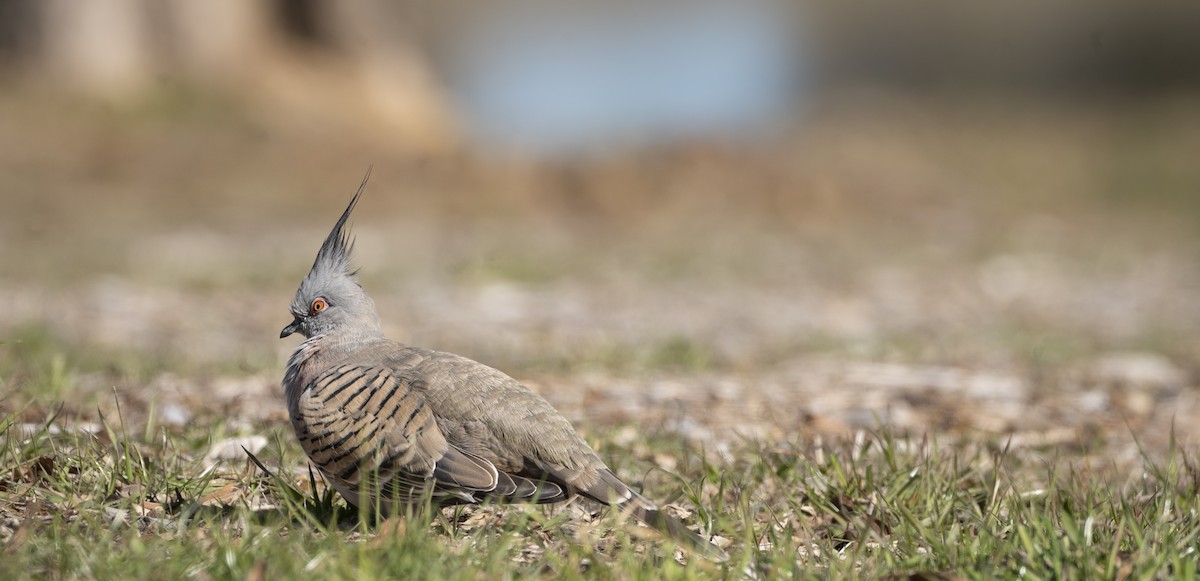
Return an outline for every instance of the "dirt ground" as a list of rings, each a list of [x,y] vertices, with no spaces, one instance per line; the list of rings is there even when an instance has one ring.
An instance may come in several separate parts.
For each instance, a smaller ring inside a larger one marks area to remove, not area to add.
[[[988,96],[900,96],[854,91],[816,101],[773,140],[757,144],[696,143],[669,150],[619,152],[585,161],[545,162],[484,152],[414,154],[386,140],[313,124],[264,123],[215,98],[167,95],[134,107],[108,107],[25,91],[0,96],[0,298],[0,409],[35,423],[64,402],[58,422],[80,426],[119,413],[129,426],[179,428],[193,422],[227,422],[230,433],[251,433],[287,422],[278,381],[295,339],[278,340],[292,295],[322,239],[371,163],[375,173],[353,221],[362,279],[395,339],[472,356],[524,380],[587,429],[617,429],[631,443],[647,430],[677,434],[717,455],[742,438],[770,441],[838,436],[879,428],[943,438],[981,438],[1008,446],[1134,465],[1140,454],[1197,444],[1200,422],[1200,108],[1190,96],[1079,102]]]

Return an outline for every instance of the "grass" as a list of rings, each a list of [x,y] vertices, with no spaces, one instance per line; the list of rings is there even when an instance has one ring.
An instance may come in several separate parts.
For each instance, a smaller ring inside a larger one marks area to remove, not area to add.
[[[669,434],[649,435],[630,451],[614,445],[604,433],[595,442],[620,473],[632,479],[644,474],[645,493],[683,508],[685,517],[722,538],[732,558],[723,565],[681,556],[665,541],[651,537],[619,516],[580,505],[555,509],[524,506],[446,509],[435,515],[367,524],[308,473],[297,446],[280,426],[268,427],[274,441],[258,454],[275,479],[242,458],[205,467],[203,456],[221,434],[217,420],[179,432],[133,433],[120,427],[119,418],[106,418],[96,432],[80,431],[53,415],[31,426],[10,415],[0,426],[0,522],[5,558],[0,560],[0,578],[165,578],[252,579],[315,576],[322,578],[608,578],[631,579],[877,577],[941,574],[966,578],[1196,578],[1200,519],[1200,467],[1192,455],[1173,448],[1156,461],[1147,454],[1133,473],[1111,461],[1090,461],[1049,450],[1012,450],[981,437],[951,443],[866,432],[839,441],[741,442],[726,463],[710,461]],[[651,470],[650,457],[665,454],[679,459],[677,475]]]
[[[1195,107],[1131,135],[1124,109],[1039,106],[1009,114],[1010,102],[949,110],[934,102],[915,117],[868,100],[815,113],[796,137],[760,154],[701,148],[669,156],[631,157],[576,172],[521,166],[511,170],[449,156],[418,160],[349,138],[332,145],[323,135],[269,131],[224,109],[232,105],[174,93],[108,114],[14,97],[0,105],[20,125],[9,145],[0,282],[10,301],[0,339],[0,579],[548,578],[657,579],[896,578],[1196,578],[1200,473],[1196,456],[1196,260],[1194,176]],[[274,342],[296,281],[366,160],[378,163],[370,213],[359,216],[366,283],[390,323],[422,345],[462,352],[530,380],[561,404],[618,474],[727,547],[725,564],[689,558],[620,515],[586,506],[462,508],[378,523],[360,516],[311,475],[274,391],[287,344]],[[959,393],[915,378],[847,378],[861,361],[1021,379],[1029,393]],[[1095,375],[1095,359],[1128,352],[1162,356],[1181,378]],[[522,320],[497,319],[473,288],[515,288]],[[245,435],[266,438],[256,467],[236,446],[218,462],[208,456]],[[897,426],[933,426],[942,431],[857,430],[875,412]],[[733,437],[736,428],[762,436],[704,448],[693,442]],[[540,301],[556,291],[567,299],[545,312]],[[1182,444],[1166,440],[1172,415]]]

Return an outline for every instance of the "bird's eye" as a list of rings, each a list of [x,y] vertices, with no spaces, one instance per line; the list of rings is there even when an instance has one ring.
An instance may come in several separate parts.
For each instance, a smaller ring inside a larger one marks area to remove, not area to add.
[[[328,307],[328,302],[323,298],[319,297],[314,299],[310,306],[309,315],[315,315],[323,311]]]

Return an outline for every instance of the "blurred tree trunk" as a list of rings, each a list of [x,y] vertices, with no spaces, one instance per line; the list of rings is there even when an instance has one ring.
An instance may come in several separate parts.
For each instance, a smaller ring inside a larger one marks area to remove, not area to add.
[[[305,121],[359,127],[417,147],[442,147],[455,142],[452,115],[427,58],[404,24],[404,12],[392,10],[388,2],[367,0],[0,0],[0,49],[23,74],[42,77],[85,94],[116,100],[136,99],[168,79],[224,93],[288,124],[301,116]]]

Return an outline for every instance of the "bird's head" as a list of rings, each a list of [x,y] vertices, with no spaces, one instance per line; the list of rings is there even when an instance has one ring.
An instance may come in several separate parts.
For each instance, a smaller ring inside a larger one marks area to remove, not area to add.
[[[311,270],[300,284],[290,308],[294,320],[281,330],[281,339],[297,332],[309,338],[321,335],[340,334],[350,336],[382,335],[381,325],[373,302],[356,280],[357,271],[351,265],[353,242],[349,237],[345,225],[365,187],[370,175],[369,169],[358,190],[319,250]]]

